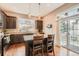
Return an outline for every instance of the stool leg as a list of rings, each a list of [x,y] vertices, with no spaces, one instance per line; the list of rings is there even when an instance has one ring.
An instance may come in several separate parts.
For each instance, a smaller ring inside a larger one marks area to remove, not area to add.
[[[53,49],[53,56],[55,56],[55,53]]]

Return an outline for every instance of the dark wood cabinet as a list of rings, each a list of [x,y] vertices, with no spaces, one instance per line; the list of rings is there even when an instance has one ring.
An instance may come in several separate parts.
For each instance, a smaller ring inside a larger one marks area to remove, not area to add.
[[[41,20],[36,20],[36,30],[37,28],[39,32],[42,33],[43,31],[43,21]]]
[[[4,29],[6,27],[5,22],[6,24],[6,15],[1,9],[0,11],[0,29]]]
[[[16,17],[11,16],[7,16],[6,19],[6,29],[16,29]]]
[[[16,29],[16,17],[12,16],[7,16],[7,14],[5,14],[5,12],[1,10],[0,11],[0,29]]]

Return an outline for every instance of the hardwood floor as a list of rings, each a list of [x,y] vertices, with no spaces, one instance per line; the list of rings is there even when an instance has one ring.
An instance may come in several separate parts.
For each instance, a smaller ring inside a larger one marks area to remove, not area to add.
[[[24,43],[20,43],[22,44],[16,44],[9,47],[8,50],[5,50],[4,53],[5,56],[25,56],[25,47]]]
[[[22,42],[22,44],[19,44],[10,46],[8,50],[5,50],[5,51],[4,55],[7,56],[25,56],[25,46]],[[59,47],[55,46],[55,56],[69,56],[67,55],[72,56],[79,56],[79,54],[77,54],[62,47]],[[53,52],[48,54],[50,55],[48,56],[53,56]]]

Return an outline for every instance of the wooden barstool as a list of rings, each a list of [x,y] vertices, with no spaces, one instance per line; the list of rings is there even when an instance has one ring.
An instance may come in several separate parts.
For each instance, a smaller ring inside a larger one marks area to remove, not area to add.
[[[47,56],[49,52],[53,52],[54,57],[55,56],[54,49],[54,35],[48,35],[47,42],[47,48],[46,46],[47,52]]]
[[[34,36],[33,41],[33,46],[31,50],[32,51],[32,55],[35,56],[43,56],[43,36]]]

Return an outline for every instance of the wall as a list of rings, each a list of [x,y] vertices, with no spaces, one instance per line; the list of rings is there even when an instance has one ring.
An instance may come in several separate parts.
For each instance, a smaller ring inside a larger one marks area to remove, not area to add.
[[[71,3],[67,4],[69,3],[65,4],[62,6],[51,12],[42,19],[44,23],[43,24],[44,27],[43,30],[46,34],[49,34],[48,30],[46,26],[49,24],[52,24],[53,26],[52,31],[51,29],[51,33],[54,33],[55,35],[55,41],[56,45],[60,45],[60,41],[59,36],[60,38],[59,33],[59,27],[57,19],[57,14],[73,6],[77,4],[73,3],[75,4]]]

